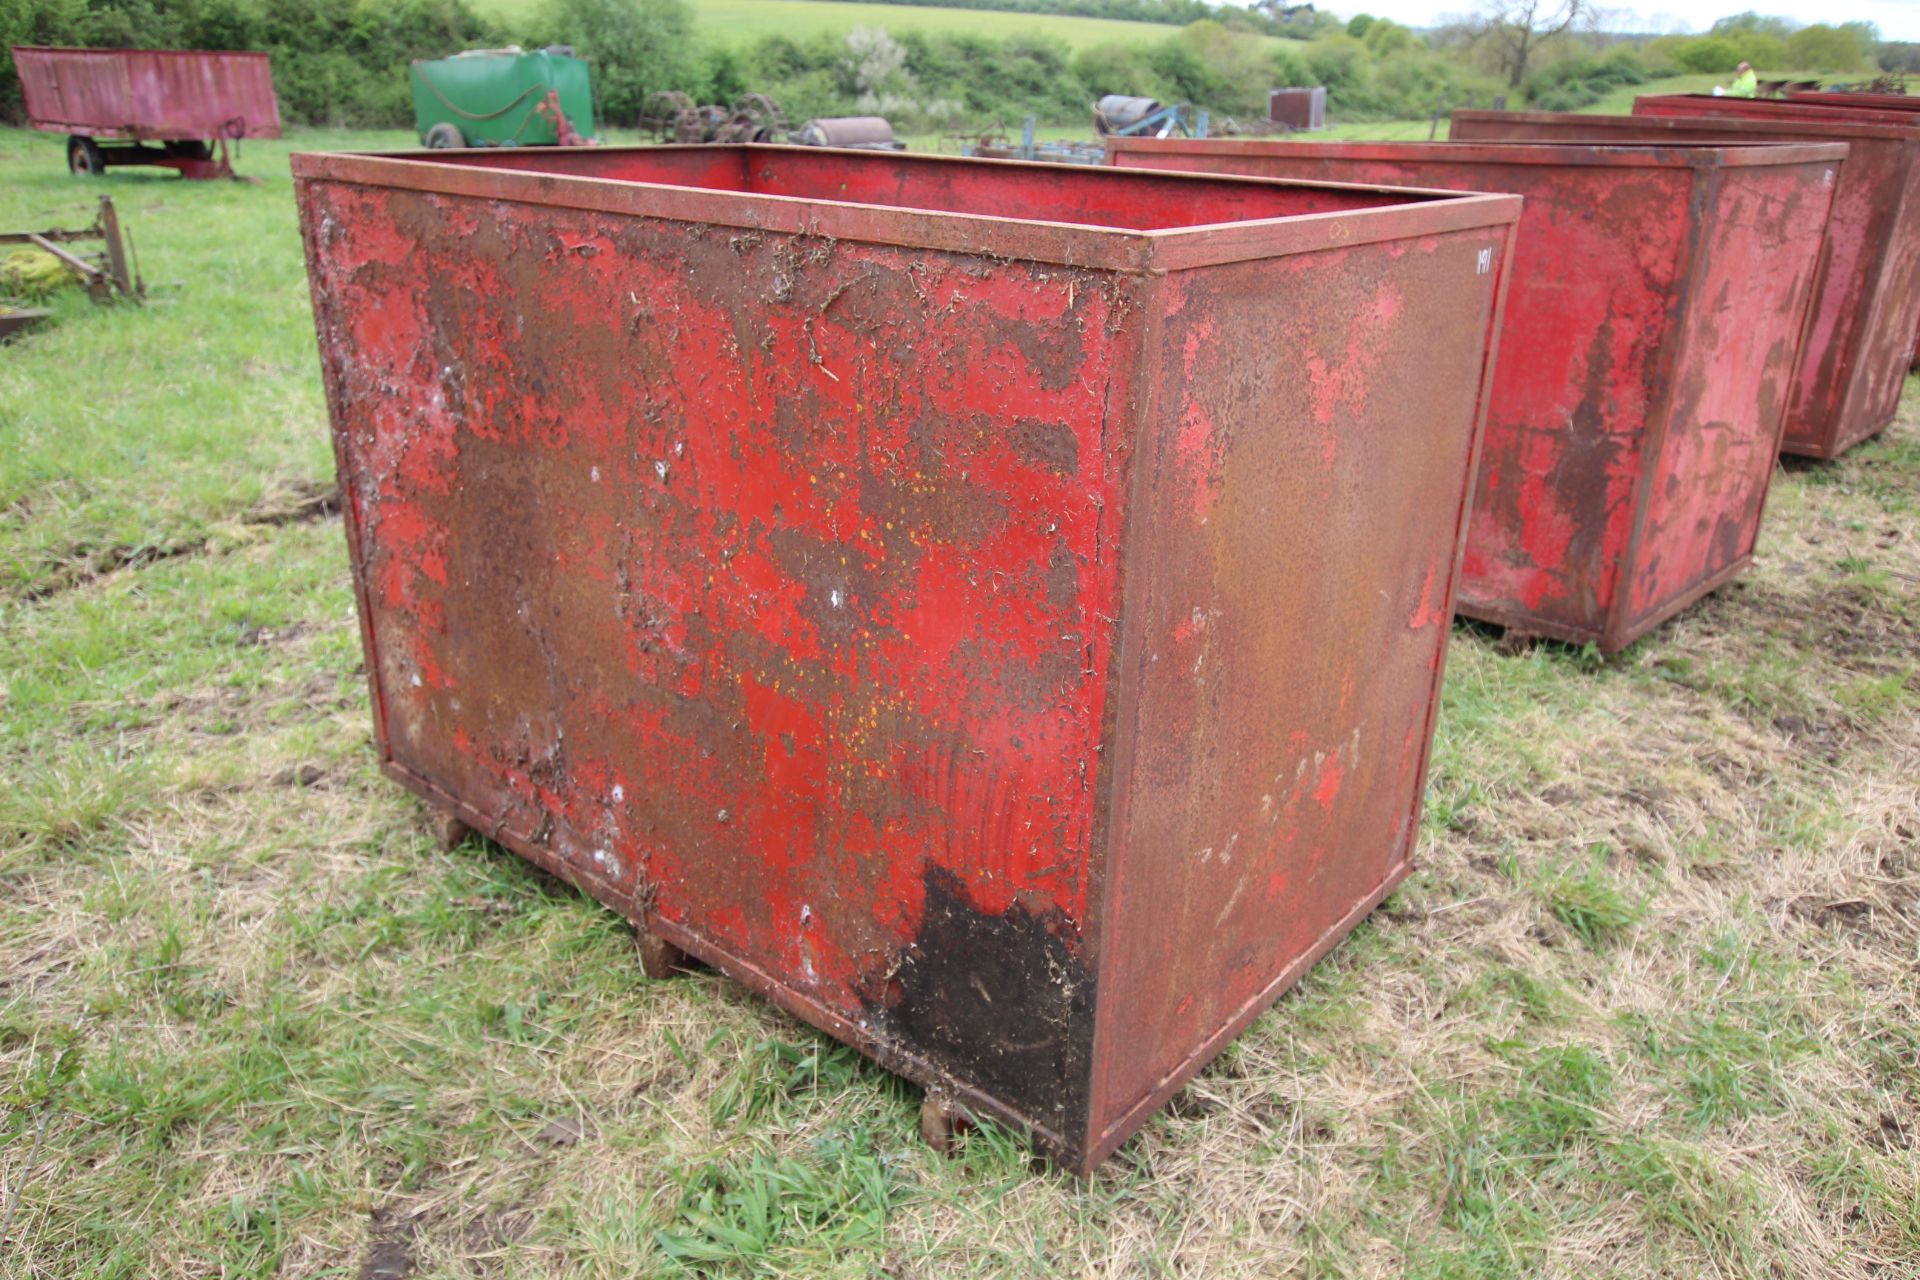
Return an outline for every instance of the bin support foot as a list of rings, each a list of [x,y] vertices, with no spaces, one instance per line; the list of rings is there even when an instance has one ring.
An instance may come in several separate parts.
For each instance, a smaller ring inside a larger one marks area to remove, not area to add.
[[[444,851],[450,852],[465,842],[474,832],[470,826],[459,818],[449,813],[437,812],[432,819],[432,829],[439,847]]]
[[[678,947],[643,928],[635,925],[634,934],[642,969],[648,978],[656,980],[665,979],[686,971],[693,965],[692,959]]]
[[[1539,635],[1527,632],[1511,627],[1506,627],[1495,645],[1495,651],[1502,657],[1519,657],[1527,655],[1536,647],[1541,639]]]
[[[923,1100],[920,1111],[920,1129],[923,1140],[937,1153],[950,1157],[957,1153],[957,1140],[960,1134],[971,1127],[973,1122],[970,1117],[935,1094],[928,1093]]]

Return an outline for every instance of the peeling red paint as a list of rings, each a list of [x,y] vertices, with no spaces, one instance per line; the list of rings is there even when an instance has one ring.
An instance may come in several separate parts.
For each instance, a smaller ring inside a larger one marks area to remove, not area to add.
[[[1320,767],[1318,783],[1314,792],[1314,798],[1323,810],[1330,810],[1338,796],[1344,775],[1344,769],[1340,761],[1339,750],[1335,749],[1327,754]]]

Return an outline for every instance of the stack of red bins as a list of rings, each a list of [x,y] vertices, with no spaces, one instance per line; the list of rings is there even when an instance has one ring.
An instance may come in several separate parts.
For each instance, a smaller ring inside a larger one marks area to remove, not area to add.
[[[295,157],[294,165],[382,760],[388,773],[442,808],[633,917],[656,960],[680,947],[928,1088],[934,1122],[952,1106],[1019,1125],[1073,1170],[1103,1159],[1409,872],[1518,198],[767,147],[698,147]]]
[[[1520,194],[1525,199],[1457,610],[1520,632],[1618,650],[1739,572],[1751,558],[1781,433],[1831,200],[1848,148],[1838,144],[1693,148],[1589,145],[1355,143],[1112,138],[1110,164],[1303,180],[1364,182]]]
[[[1920,131],[1902,118],[1740,99],[1689,96],[1641,98],[1632,117],[1545,113],[1455,112],[1451,132],[1456,140],[1632,143],[1670,145],[1846,143],[1850,150],[1836,187],[1816,295],[1797,371],[1782,450],[1816,458],[1833,458],[1885,428],[1895,416],[1920,319]]]

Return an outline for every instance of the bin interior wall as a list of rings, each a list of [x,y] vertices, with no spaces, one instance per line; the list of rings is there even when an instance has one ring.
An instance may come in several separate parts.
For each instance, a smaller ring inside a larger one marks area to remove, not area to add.
[[[1704,95],[1643,95],[1634,102],[1636,115],[1707,121],[1725,115],[1786,129],[1805,124],[1844,129],[1866,124],[1882,130],[1853,140],[1848,173],[1871,176],[1873,183],[1843,182],[1857,215],[1840,218],[1841,194],[1836,193],[1834,229],[1858,239],[1835,243],[1835,266],[1844,247],[1853,253],[1846,278],[1858,296],[1851,333],[1854,351],[1828,350],[1818,370],[1823,383],[1844,386],[1839,416],[1854,427],[1843,430],[1837,444],[1842,448],[1884,427],[1896,414],[1910,360],[1912,336],[1920,324],[1920,118],[1904,112],[1843,108],[1764,100],[1731,100]],[[1809,398],[1795,405],[1796,419],[1814,412],[1821,401]],[[1789,439],[1799,440],[1790,422]]]
[[[1886,350],[1909,342],[1915,329],[1903,326],[1901,339],[1871,321],[1903,292],[1884,272],[1877,247],[1894,239],[1894,228],[1914,180],[1916,143],[1902,130],[1837,120],[1776,121],[1720,117],[1599,116],[1568,113],[1459,111],[1452,114],[1451,135],[1457,141],[1628,142],[1682,145],[1782,142],[1847,142],[1850,151],[1836,183],[1811,316],[1797,365],[1783,440],[1784,451],[1829,458],[1886,426],[1896,411],[1904,361]],[[1920,297],[1907,302],[1916,310],[1907,324],[1920,326]],[[1898,234],[1902,241],[1920,235],[1919,224]]]
[[[1096,1160],[1306,969],[1410,869],[1460,551],[1500,286],[1507,268],[1506,228],[1486,228],[1396,244],[1378,244],[1167,277],[1162,327],[1145,355],[1159,393],[1145,430],[1133,541],[1153,554],[1128,557],[1130,689],[1138,688],[1137,713],[1118,729],[1116,834],[1103,927],[1094,1125]],[[1244,360],[1246,350],[1289,353],[1287,359]]]
[[[1091,855],[1098,838],[1121,524],[1132,453],[1129,410],[1140,278],[905,249],[782,235],[716,235],[690,223],[312,182],[302,194],[338,434],[386,753],[405,780],[470,804],[503,839],[627,912],[661,920],[741,979],[785,982],[798,1009],[897,1068],[972,1082],[1064,1151],[1084,1132],[1093,983],[1085,948]]]
[[[939,158],[900,157],[897,165],[880,167],[859,164],[856,157],[826,149],[703,148],[645,147],[428,154],[433,163],[698,187],[715,190],[1136,230],[1156,230],[1427,203],[1445,197],[1419,192],[1201,181],[1133,174],[1121,178],[1098,168],[984,162],[961,164]]]
[[[1672,117],[1728,117],[1765,120],[1806,120],[1865,123],[1895,127],[1915,127],[1917,123],[1909,112],[1897,109],[1889,109],[1865,102],[1845,106],[1799,99],[1742,99],[1706,94],[1645,94],[1636,96],[1634,114]]]

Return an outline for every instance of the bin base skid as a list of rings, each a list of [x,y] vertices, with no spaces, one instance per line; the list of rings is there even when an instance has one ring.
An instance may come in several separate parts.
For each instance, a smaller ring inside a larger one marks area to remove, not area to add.
[[[635,927],[643,968],[654,978],[647,947],[663,947],[678,960],[666,971],[706,965],[755,992],[789,1014],[865,1054],[884,1069],[924,1088],[932,1106],[947,1117],[944,1144],[934,1141],[939,1124],[930,1133],[928,1102],[921,1110],[922,1133],[935,1148],[950,1151],[956,1116],[961,1130],[979,1118],[990,1119],[1026,1136],[1040,1153],[1082,1179],[1116,1150],[1145,1117],[1151,1116],[1374,910],[1414,869],[1405,851],[1380,884],[1287,966],[1117,1120],[1081,1142],[1039,1125],[981,1090],[953,1078],[930,1061],[895,1042],[877,1038],[869,1026],[849,1020],[702,935],[657,915],[647,904],[603,878],[562,858],[552,849],[486,815],[390,759],[382,763],[383,773],[470,831],[485,833],[490,839],[625,916]]]
[[[1625,649],[1746,571],[1753,559],[1750,551],[1650,612],[1602,630],[1568,625],[1493,604],[1471,601],[1463,594],[1456,599],[1456,615],[1504,629],[1503,649],[1510,642],[1515,653],[1524,652],[1536,640],[1549,640],[1576,646],[1592,645],[1609,656]]]
[[[1831,461],[1840,457],[1855,447],[1879,436],[1893,421],[1889,419],[1857,434],[1837,438],[1824,447],[1814,443],[1783,440],[1780,451],[1784,455],[1819,461]]]
[[[958,1136],[974,1126],[971,1117],[936,1093],[928,1092],[923,1100],[919,1115],[920,1130],[923,1141],[937,1153],[950,1157],[958,1153]]]
[[[474,828],[461,818],[443,810],[437,810],[432,813],[430,820],[436,843],[442,851],[450,852],[466,842],[469,837],[474,834]]]
[[[640,925],[635,925],[634,930],[636,949],[640,959],[642,970],[649,979],[664,980],[685,972],[694,963],[685,951]]]

